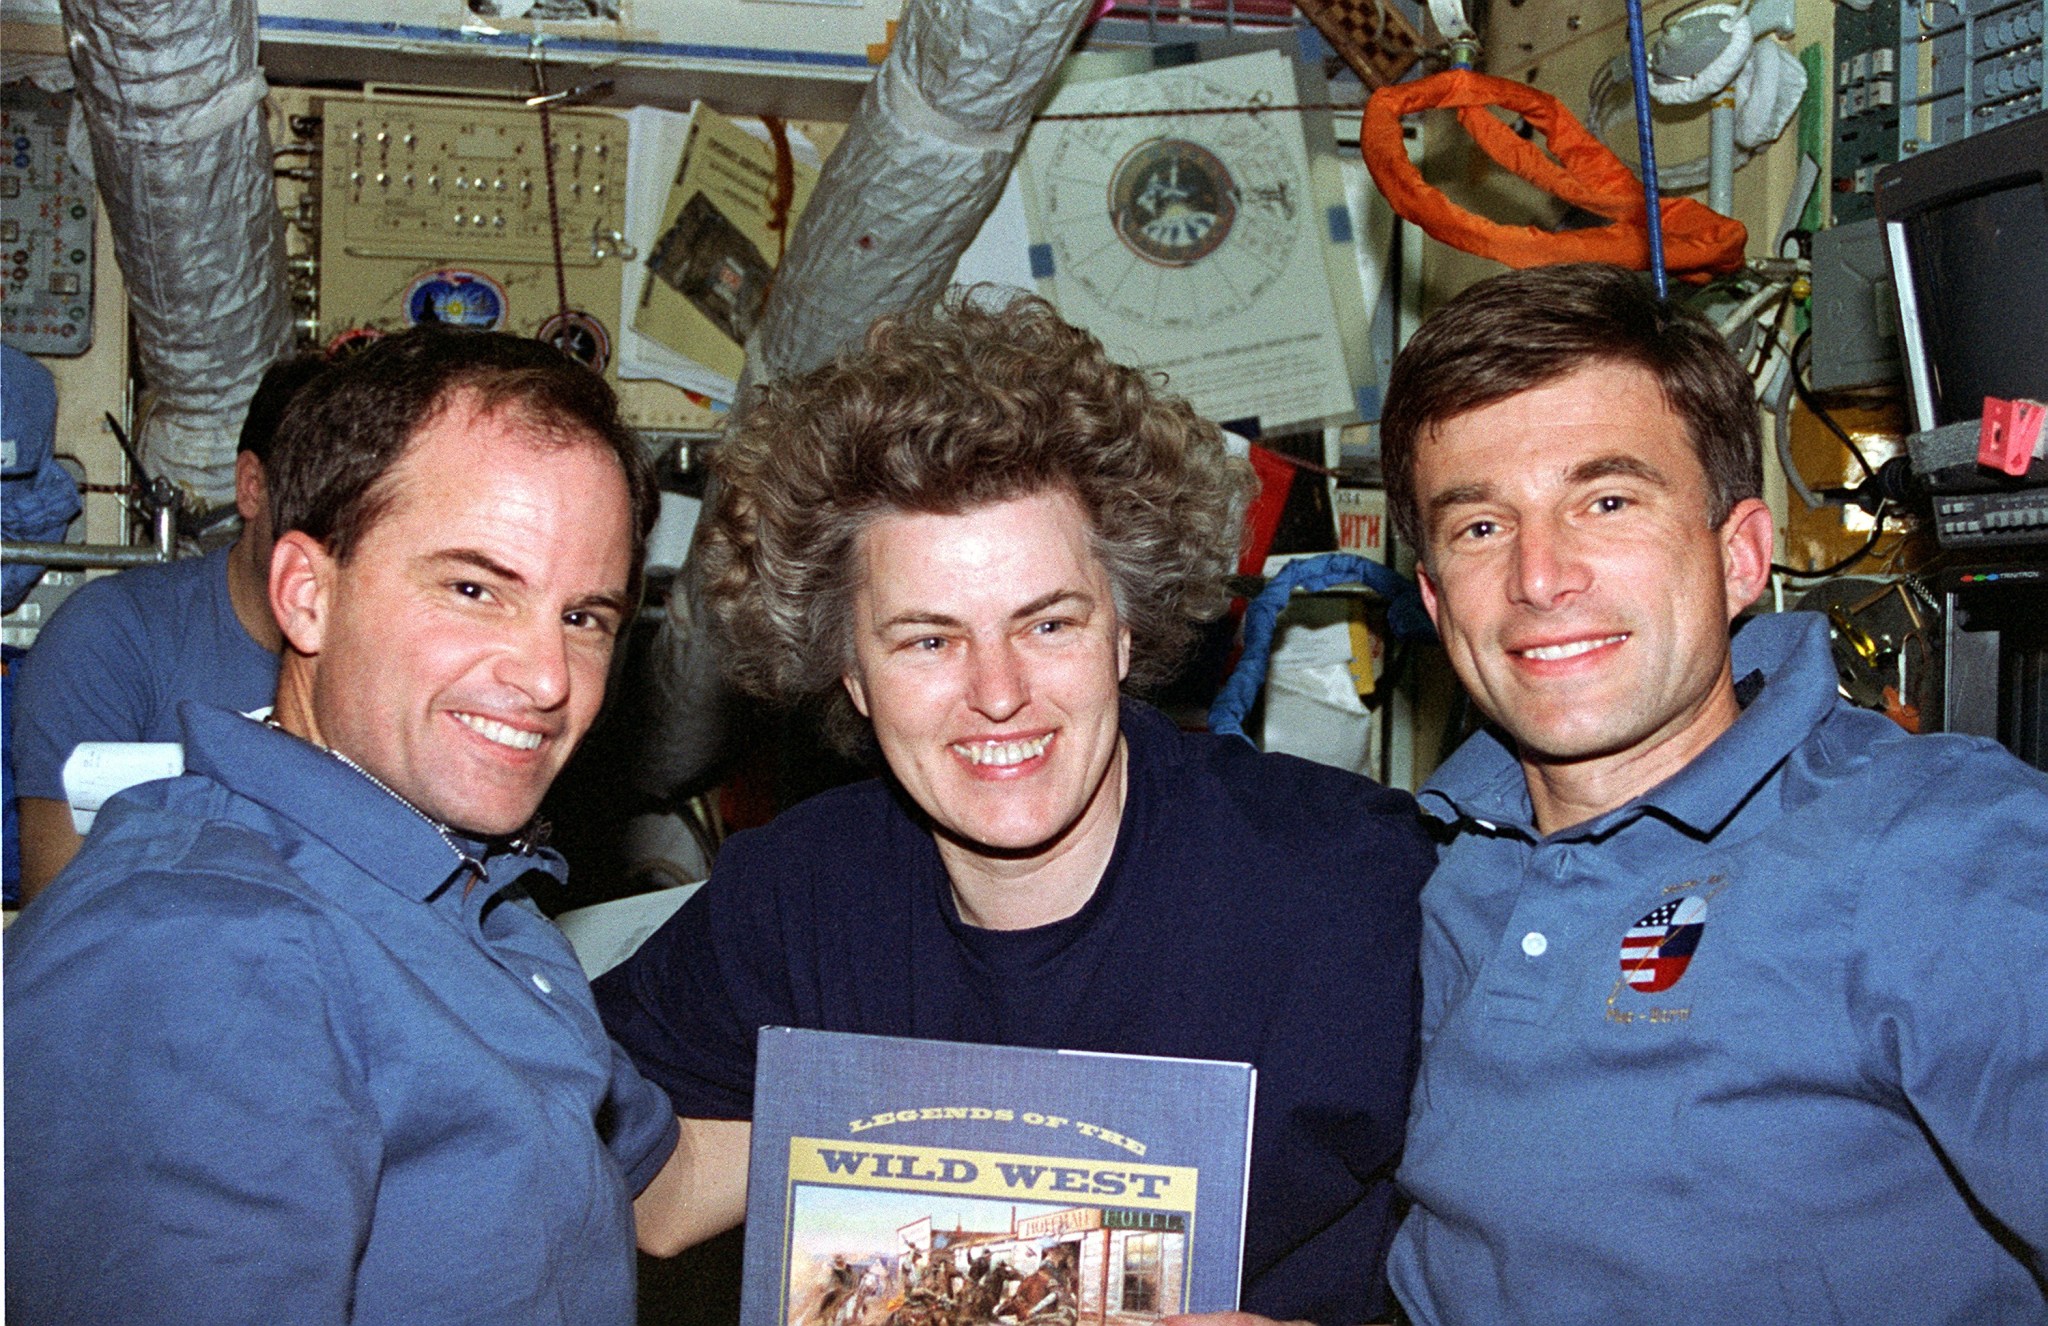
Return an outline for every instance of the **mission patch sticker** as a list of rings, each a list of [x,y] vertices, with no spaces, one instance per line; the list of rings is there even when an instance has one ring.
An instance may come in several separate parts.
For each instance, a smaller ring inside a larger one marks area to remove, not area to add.
[[[1673,987],[1685,973],[1703,934],[1707,907],[1705,899],[1687,895],[1661,905],[1638,920],[1621,939],[1620,968],[1630,988],[1641,993],[1657,993]]]

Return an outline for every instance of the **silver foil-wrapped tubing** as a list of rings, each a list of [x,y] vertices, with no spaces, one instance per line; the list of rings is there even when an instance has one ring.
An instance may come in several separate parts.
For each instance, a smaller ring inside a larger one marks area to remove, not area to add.
[[[262,104],[268,88],[258,67],[256,0],[61,0],[69,50],[118,263],[127,284],[139,367],[150,396],[138,434],[143,457],[153,474],[175,481],[209,504],[232,500],[235,447],[242,419],[262,373],[288,347],[290,332],[283,224],[274,193],[272,152]]]
[[[1056,72],[1093,7],[1087,0],[994,4],[981,0],[922,0],[910,4],[895,43],[832,156],[796,228],[760,325],[750,343],[745,382],[794,375],[818,366],[856,341],[877,314],[938,296],[1001,193],[1032,115],[1048,96]]]
[[[910,0],[891,50],[821,176],[794,230],[761,322],[751,337],[733,419],[744,410],[747,385],[809,371],[858,341],[876,315],[936,298],[996,203],[1033,115],[1049,96],[1057,70],[1096,6],[1091,0]],[[645,790],[664,797],[696,779],[719,757],[727,698],[718,675],[719,650],[693,588],[694,565],[684,565],[643,677],[649,722],[639,777]]]

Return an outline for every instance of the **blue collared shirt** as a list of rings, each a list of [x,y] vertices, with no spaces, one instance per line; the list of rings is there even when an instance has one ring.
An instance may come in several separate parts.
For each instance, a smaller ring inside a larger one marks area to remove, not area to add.
[[[1455,839],[1424,893],[1423,1052],[1400,1179],[1417,1203],[1397,1237],[1390,1274],[1416,1323],[1634,1321],[2047,1322],[2042,1253],[2048,1246],[2048,779],[1979,738],[1915,736],[1838,700],[1825,620],[1807,613],[1754,620],[1734,641],[1734,675],[1762,687],[1731,729],[1676,776],[1622,807],[1547,837],[1535,829],[1525,780],[1510,750],[1484,733],[1460,750],[1421,794],[1424,809],[1454,825]]]
[[[673,1111],[604,1034],[578,963],[558,930],[521,900],[516,882],[529,870],[561,871],[553,853],[493,852],[480,883],[430,822],[325,751],[226,711],[185,705],[186,777],[141,786],[109,803],[80,855],[5,937],[7,1309],[20,1322],[216,1322],[631,1323],[635,1272],[630,1198],[656,1173],[674,1143]]]

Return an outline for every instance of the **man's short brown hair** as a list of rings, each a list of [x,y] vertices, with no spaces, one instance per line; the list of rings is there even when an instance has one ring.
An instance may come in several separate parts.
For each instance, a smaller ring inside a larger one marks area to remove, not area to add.
[[[545,343],[504,333],[421,326],[385,338],[314,375],[292,394],[280,420],[267,470],[273,527],[279,535],[297,529],[317,540],[339,561],[348,561],[358,542],[388,507],[394,494],[387,477],[420,432],[457,398],[468,394],[480,411],[510,409],[533,425],[537,437],[552,445],[590,443],[608,450],[622,464],[632,513],[630,591],[637,595],[648,535],[658,512],[659,494],[644,446],[620,418],[615,395],[600,376]]]
[[[1424,523],[1414,482],[1418,448],[1434,429],[1464,414],[1555,381],[1583,367],[1608,363],[1634,364],[1654,376],[1670,409],[1686,423],[1689,440],[1708,478],[1710,527],[1719,528],[1739,501],[1762,495],[1760,429],[1751,380],[1725,342],[1703,319],[1659,300],[1640,275],[1613,265],[1584,262],[1514,271],[1473,285],[1431,316],[1397,358],[1390,375],[1380,427],[1384,479],[1397,529],[1413,546],[1426,551]]]

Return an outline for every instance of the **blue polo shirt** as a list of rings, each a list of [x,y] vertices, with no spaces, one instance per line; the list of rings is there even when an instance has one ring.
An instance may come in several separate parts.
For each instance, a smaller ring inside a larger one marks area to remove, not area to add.
[[[2048,780],[1984,739],[1907,735],[1883,717],[1839,701],[1824,618],[1798,613],[1755,620],[1733,642],[1738,694],[1755,694],[1734,726],[1676,776],[1624,806],[1554,835],[1535,830],[1524,778],[1509,749],[1478,735],[1448,762],[1419,798],[1456,835],[1423,896],[1423,1050],[1400,1179],[1417,1203],[1398,1234],[1389,1269],[1414,1322],[2044,1322],[2043,1250],[2048,1247]]]
[[[188,699],[246,712],[272,703],[280,658],[251,637],[234,612],[227,576],[230,547],[200,557],[136,568],[86,583],[66,598],[39,633],[32,651],[18,664],[11,745],[18,796],[64,801],[61,768],[76,745],[88,741],[179,741],[178,705]]]
[[[5,938],[7,1317],[29,1323],[351,1322],[631,1324],[636,1273],[630,1200],[667,1159],[676,1130],[670,1107],[605,1035],[580,968],[562,935],[521,897],[526,872],[561,873],[553,853],[495,850],[480,883],[427,819],[329,754],[229,711],[183,706],[187,775],[141,786],[109,802],[81,853]]]

